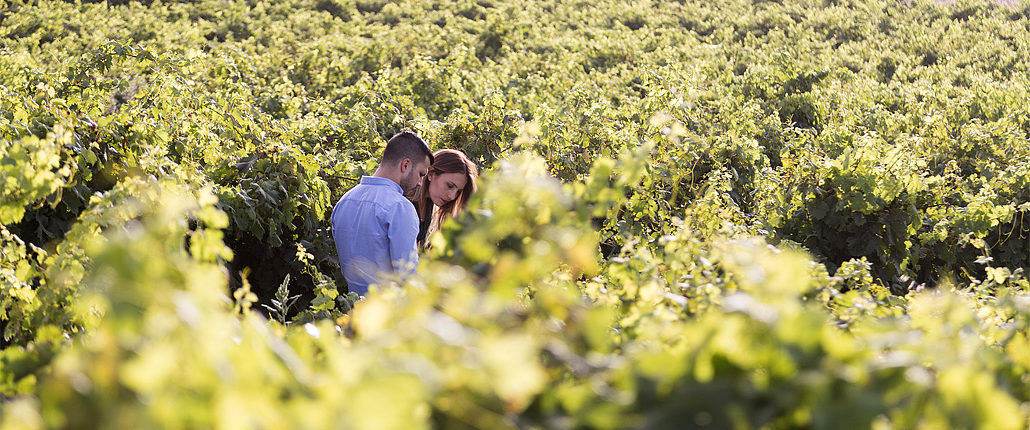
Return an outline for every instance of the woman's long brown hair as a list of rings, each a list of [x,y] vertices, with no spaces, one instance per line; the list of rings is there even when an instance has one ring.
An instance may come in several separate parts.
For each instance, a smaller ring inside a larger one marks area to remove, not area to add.
[[[443,221],[456,215],[467,208],[469,197],[477,191],[478,168],[462,151],[449,149],[443,149],[434,153],[434,161],[428,171],[437,175],[448,173],[460,173],[466,175],[466,184],[453,201],[449,202],[441,207],[436,207],[431,200],[429,193],[429,175],[427,174],[415,195],[414,201],[420,221],[425,221],[427,217],[431,217],[422,246],[427,246],[429,237],[432,233],[438,230]]]

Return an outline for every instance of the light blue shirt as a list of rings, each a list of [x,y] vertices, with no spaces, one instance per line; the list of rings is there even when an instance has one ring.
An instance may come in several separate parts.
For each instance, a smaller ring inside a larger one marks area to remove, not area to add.
[[[332,231],[340,262],[341,269],[351,291],[363,296],[367,294],[369,284],[383,280],[383,275],[396,275],[403,277],[413,274],[418,263],[416,240],[419,230],[419,221],[413,204],[403,196],[402,188],[391,179],[367,176],[363,176],[359,184],[347,192],[334,207],[331,217]]]

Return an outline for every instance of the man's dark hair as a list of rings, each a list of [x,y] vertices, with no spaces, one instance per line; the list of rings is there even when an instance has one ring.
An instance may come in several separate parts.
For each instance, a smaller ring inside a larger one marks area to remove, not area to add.
[[[430,165],[433,161],[433,154],[426,142],[411,131],[403,131],[396,134],[388,141],[382,157],[381,164],[396,164],[400,162],[405,158],[411,159],[415,163],[420,162],[423,156],[428,158]]]

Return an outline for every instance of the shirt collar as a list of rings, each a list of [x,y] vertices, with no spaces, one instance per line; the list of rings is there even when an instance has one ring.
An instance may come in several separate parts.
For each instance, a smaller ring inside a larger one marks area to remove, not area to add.
[[[364,185],[377,186],[386,186],[390,187],[399,193],[403,195],[403,191],[399,184],[392,180],[391,179],[371,176],[362,176],[360,183]]]

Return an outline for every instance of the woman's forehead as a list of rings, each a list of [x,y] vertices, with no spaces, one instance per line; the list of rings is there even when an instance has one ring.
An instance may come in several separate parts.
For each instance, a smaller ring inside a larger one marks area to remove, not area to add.
[[[460,173],[443,173],[438,176],[439,180],[445,183],[450,182],[459,188],[464,187],[467,182],[467,175]]]

